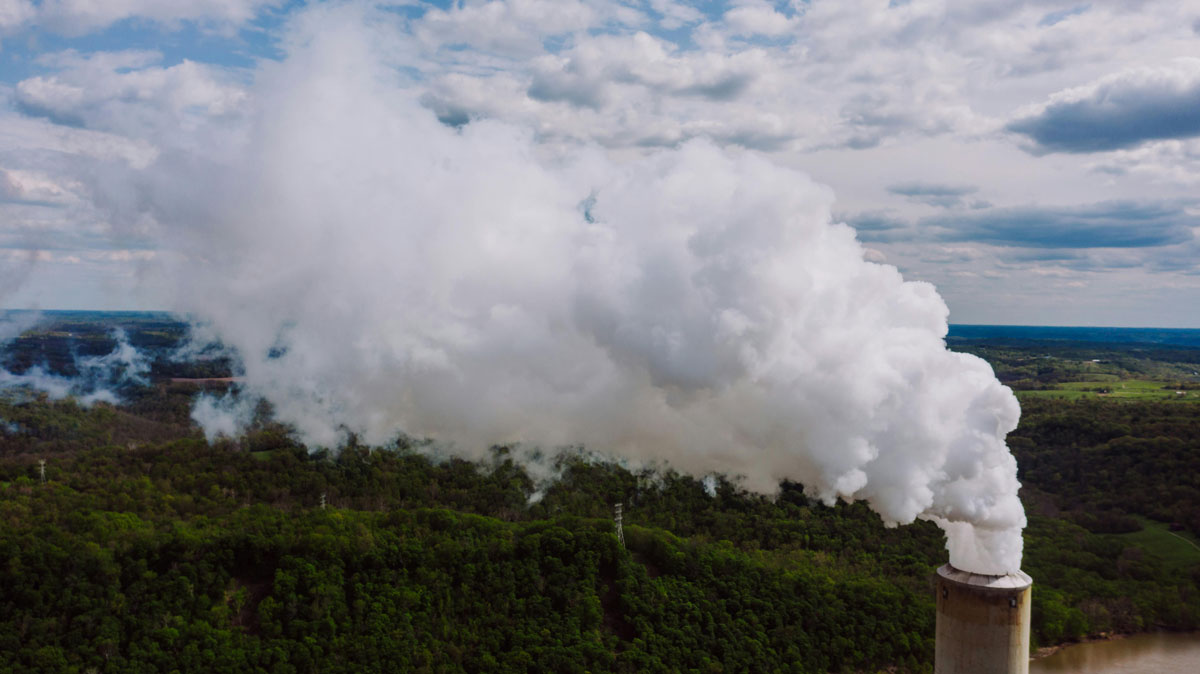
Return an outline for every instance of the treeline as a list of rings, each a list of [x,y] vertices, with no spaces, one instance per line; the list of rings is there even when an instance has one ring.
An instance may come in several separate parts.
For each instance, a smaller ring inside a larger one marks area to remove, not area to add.
[[[1025,560],[1022,567],[1034,578],[1032,628],[1035,645],[1051,645],[1095,635],[1114,632],[1127,634],[1160,629],[1191,631],[1200,628],[1200,564],[1182,568],[1155,557],[1143,549],[1116,536],[1094,534],[1067,520],[1031,514],[1029,526],[1025,531]]]
[[[900,568],[929,566],[906,558],[894,529],[867,548],[830,549],[860,528],[884,530],[859,508],[792,507],[813,513],[778,535],[782,542],[770,551],[725,539],[681,538],[649,523],[675,505],[678,519],[706,511],[713,522],[741,516],[744,524],[769,503],[725,487],[724,505],[689,477],[641,475],[577,458],[540,503],[528,507],[529,477],[500,455],[488,470],[460,461],[437,463],[412,452],[348,450],[335,459],[280,449],[264,460],[185,439],[152,449],[98,448],[49,465],[44,485],[25,463],[5,463],[0,502],[0,550],[9,580],[0,589],[0,650],[13,654],[3,671],[280,671],[809,672],[881,670],[896,663],[913,672],[929,669],[933,615],[929,596],[847,563],[874,554]],[[594,503],[571,485],[604,475],[612,486],[634,484],[623,550],[615,537],[608,503]],[[769,538],[775,521],[738,537]],[[576,516],[579,510],[599,510],[604,518]],[[935,531],[916,536],[936,548]]]
[[[951,349],[979,356],[989,362],[1000,380],[1016,390],[1043,390],[1059,383],[1090,380],[1099,375],[1115,378],[1161,379],[1200,383],[1200,348],[1132,343],[1075,342],[1054,340],[998,339],[957,339],[948,340]]]
[[[561,478],[530,503],[538,485],[500,448],[486,464],[432,459],[410,448],[382,450],[348,447],[336,456],[287,447],[255,451],[185,439],[131,448],[108,446],[60,456],[48,463],[44,485],[31,454],[0,460],[0,558],[9,581],[0,590],[0,651],[14,654],[5,671],[480,671],[880,671],[894,665],[905,671],[928,671],[932,660],[933,611],[931,574],[945,557],[941,532],[927,523],[887,530],[863,505],[824,506],[807,502],[797,485],[786,485],[775,501],[747,493],[722,480],[710,494],[701,481],[668,472],[635,471],[575,454],[560,464]],[[1043,645],[1109,629],[1196,628],[1196,575],[1174,573],[1113,537],[1033,514],[1025,567],[1035,578],[1034,639]],[[618,546],[610,513],[614,502],[626,503],[626,550]]]
[[[1140,529],[1131,514],[1177,525],[1200,537],[1200,405],[1129,402],[1116,403],[1084,399],[1074,402],[1045,398],[1027,398],[1022,401],[1023,417],[1020,427],[1009,436],[1008,443],[1017,459],[1021,483],[1053,495],[1054,504],[1072,519],[1096,532],[1115,533]]]

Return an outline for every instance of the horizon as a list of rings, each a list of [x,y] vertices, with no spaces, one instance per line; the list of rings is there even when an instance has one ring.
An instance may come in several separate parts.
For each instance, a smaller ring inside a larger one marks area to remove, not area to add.
[[[1200,331],[1200,327],[1167,326],[1157,325],[1103,325],[996,323],[971,323],[950,321],[947,325],[952,328],[957,326],[970,327],[1036,328],[1089,329],[1146,330],[1179,331]],[[159,314],[174,317],[186,322],[187,318],[185,314],[166,309],[102,309],[80,308],[0,308],[0,312],[9,313],[88,313],[111,314]]]

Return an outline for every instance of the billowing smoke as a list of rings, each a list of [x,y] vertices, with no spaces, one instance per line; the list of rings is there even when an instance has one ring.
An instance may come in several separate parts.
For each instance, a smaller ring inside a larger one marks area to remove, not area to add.
[[[244,394],[268,399],[277,416],[313,446],[335,446],[350,432],[369,443],[383,443],[401,433],[435,439],[446,450],[477,458],[498,442],[552,448],[578,444],[634,461],[661,462],[699,476],[715,473],[741,476],[744,487],[770,493],[786,477],[825,501],[865,499],[889,524],[931,519],[946,529],[953,565],[986,574],[1018,569],[1024,516],[1017,496],[1016,465],[1003,440],[1019,419],[1018,403],[982,360],[945,349],[948,309],[930,284],[904,281],[895,267],[868,262],[852,228],[831,221],[832,193],[803,175],[752,153],[724,150],[703,141],[618,161],[591,147],[547,150],[530,131],[485,120],[454,129],[441,124],[383,58],[390,47],[353,12],[317,9],[301,19],[284,62],[259,68],[244,121],[222,120],[220,128],[180,129],[176,149],[166,148],[142,176],[139,198],[112,201],[150,205],[179,310],[206,323],[244,362]],[[203,399],[194,415],[212,435],[235,432],[245,408],[230,400]]]

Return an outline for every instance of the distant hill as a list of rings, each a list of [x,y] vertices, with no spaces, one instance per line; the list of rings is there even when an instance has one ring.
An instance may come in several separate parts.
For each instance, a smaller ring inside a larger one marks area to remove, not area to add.
[[[951,342],[959,340],[986,340],[996,342],[1041,342],[1046,341],[1069,342],[1092,342],[1108,344],[1141,344],[1200,348],[1200,330],[1193,329],[1096,327],[978,325],[950,324],[947,340]]]

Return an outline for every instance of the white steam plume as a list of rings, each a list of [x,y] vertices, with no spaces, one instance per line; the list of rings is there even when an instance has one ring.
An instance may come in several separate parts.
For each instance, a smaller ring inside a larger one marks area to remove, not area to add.
[[[86,408],[97,402],[117,404],[121,401],[117,389],[127,385],[147,386],[149,382],[145,376],[150,370],[149,359],[130,344],[124,330],[117,328],[111,333],[116,344],[108,354],[75,358],[74,363],[78,375],[69,377],[46,371],[42,366],[34,366],[18,374],[0,367],[0,389],[27,389],[44,393],[53,401],[72,396]],[[28,328],[33,326],[32,322],[26,321],[20,324]],[[10,331],[11,338],[20,334]],[[0,332],[5,328],[0,323]]]
[[[42,319],[42,314],[37,311],[20,311],[0,310],[0,347],[4,346],[38,324]],[[5,299],[5,295],[0,290],[0,300]]]
[[[204,392],[195,399],[191,413],[191,419],[199,425],[210,443],[221,437],[234,438],[240,435],[253,420],[254,408],[252,400],[246,396],[239,396],[227,391],[221,398]]]
[[[262,397],[312,445],[335,446],[347,431],[378,444],[400,433],[430,437],[464,456],[482,457],[491,444],[520,442],[549,448],[579,443],[637,461],[662,461],[698,476],[716,473],[744,476],[744,487],[770,493],[786,477],[825,501],[865,499],[889,524],[931,518],[946,528],[953,565],[981,573],[1005,573],[1019,568],[1024,515],[1017,497],[1016,465],[1003,440],[1019,419],[1018,403],[983,360],[946,350],[947,308],[930,284],[905,282],[894,267],[868,262],[851,228],[830,221],[831,193],[804,175],[747,152],[724,151],[704,141],[618,163],[589,148],[547,159],[527,131],[484,120],[454,130],[438,123],[378,56],[395,50],[353,10],[318,8],[303,14],[286,61],[262,67],[251,90],[252,110],[241,129],[180,130],[179,150],[166,149],[143,176],[142,197],[163,229],[162,247],[180,310],[206,322],[244,360],[246,393]],[[196,418],[234,419],[231,404],[206,400]]]

